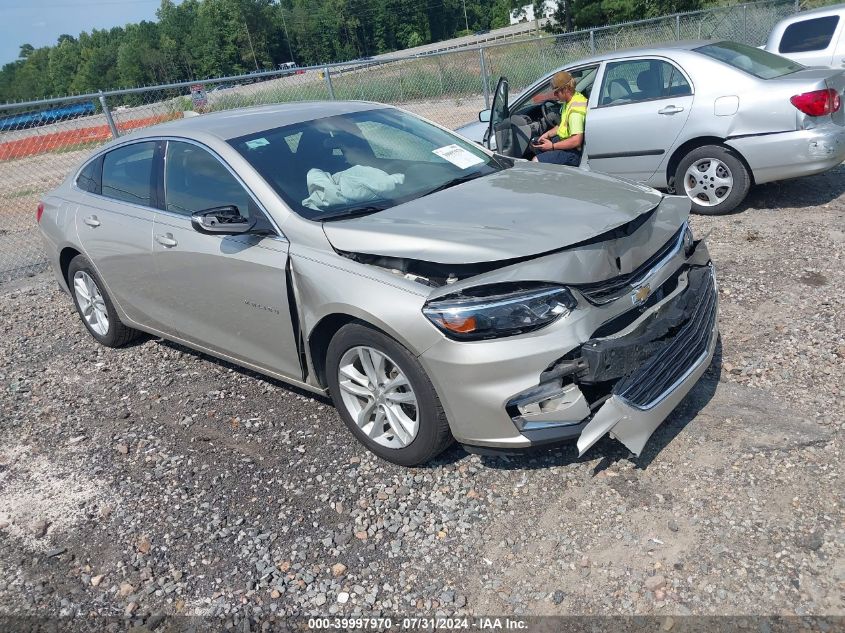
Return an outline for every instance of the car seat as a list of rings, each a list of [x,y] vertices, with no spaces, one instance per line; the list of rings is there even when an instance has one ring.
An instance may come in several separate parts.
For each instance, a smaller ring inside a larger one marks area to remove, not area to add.
[[[636,81],[639,92],[638,98],[641,100],[660,98],[663,92],[663,81],[659,70],[655,68],[653,69],[645,70],[639,73]]]
[[[608,86],[608,92],[604,97],[602,101],[602,105],[619,102],[631,99],[632,93],[628,81],[621,78],[616,78],[611,80]]]

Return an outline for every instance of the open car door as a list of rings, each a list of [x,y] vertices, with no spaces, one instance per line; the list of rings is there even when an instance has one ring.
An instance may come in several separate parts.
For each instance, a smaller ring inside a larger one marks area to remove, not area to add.
[[[523,158],[527,152],[532,134],[532,122],[529,116],[511,116],[508,101],[508,83],[507,78],[501,77],[497,85],[490,114],[490,119],[488,129],[484,136],[483,143],[487,148],[506,156],[517,158]]]

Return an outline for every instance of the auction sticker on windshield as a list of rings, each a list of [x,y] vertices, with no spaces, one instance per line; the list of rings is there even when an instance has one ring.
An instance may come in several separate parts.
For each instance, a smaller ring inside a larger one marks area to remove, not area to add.
[[[433,153],[448,161],[461,169],[466,169],[472,166],[483,163],[483,159],[455,144],[452,144],[432,150]]]

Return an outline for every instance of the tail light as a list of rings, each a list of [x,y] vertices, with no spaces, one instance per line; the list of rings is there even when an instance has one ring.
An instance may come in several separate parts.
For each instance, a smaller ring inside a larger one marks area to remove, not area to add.
[[[39,224],[44,211],[44,204],[43,202],[39,202],[36,213],[36,220]]]
[[[802,112],[810,116],[822,116],[836,112],[840,109],[841,103],[839,94],[833,89],[825,89],[799,94],[790,98],[791,103]]]

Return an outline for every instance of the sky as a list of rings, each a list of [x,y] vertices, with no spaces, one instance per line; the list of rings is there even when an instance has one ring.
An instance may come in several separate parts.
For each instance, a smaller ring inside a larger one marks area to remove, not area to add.
[[[80,32],[113,27],[146,20],[155,20],[155,13],[160,4],[160,0],[0,0],[0,66],[18,58],[21,43],[30,43],[36,48],[55,44],[59,35],[66,33],[76,37]]]

